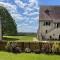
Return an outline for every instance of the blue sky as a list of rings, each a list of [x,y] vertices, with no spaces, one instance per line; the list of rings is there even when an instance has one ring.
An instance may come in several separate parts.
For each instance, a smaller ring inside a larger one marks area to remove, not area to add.
[[[37,32],[38,27],[39,25],[39,21],[38,23],[39,19],[39,11],[40,5],[60,5],[60,0],[0,0],[0,5],[6,7],[6,8],[9,12],[15,21],[16,21],[17,27],[18,32]]]

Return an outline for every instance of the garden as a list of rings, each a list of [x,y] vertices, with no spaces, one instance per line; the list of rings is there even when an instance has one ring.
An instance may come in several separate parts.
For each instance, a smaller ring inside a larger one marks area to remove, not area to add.
[[[26,42],[7,42],[9,43],[5,42],[0,42],[0,59],[3,60],[60,60],[60,43],[57,44],[56,42],[54,43],[48,43],[34,42],[28,42],[30,43]]]
[[[2,23],[2,25],[1,32],[2,30],[1,34],[2,32],[1,36],[3,36],[3,40],[0,41],[0,60],[60,60],[60,42],[59,41],[57,42],[51,42],[53,41],[49,42],[42,42],[44,41],[40,42],[34,42],[32,41],[34,37],[37,37],[35,36],[16,36],[18,35],[17,30],[17,26],[14,19],[13,19],[9,13],[4,7],[0,7],[1,8],[0,11],[1,13],[0,14],[2,18],[1,17]]]

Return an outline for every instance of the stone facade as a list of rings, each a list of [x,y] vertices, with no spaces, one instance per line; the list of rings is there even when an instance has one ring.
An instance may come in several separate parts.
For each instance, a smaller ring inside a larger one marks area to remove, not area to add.
[[[39,24],[38,36],[39,40],[43,40],[41,39],[46,40],[60,40],[60,6],[41,6],[40,9]]]

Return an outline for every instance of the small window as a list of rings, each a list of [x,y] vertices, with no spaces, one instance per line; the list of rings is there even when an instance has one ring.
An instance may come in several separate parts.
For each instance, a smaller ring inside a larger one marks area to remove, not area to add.
[[[60,27],[60,23],[57,23],[57,28]]]
[[[49,30],[44,31],[47,33],[48,31]]]
[[[50,25],[50,22],[44,22],[44,25]]]
[[[45,12],[48,16],[49,14],[49,10],[47,10],[49,9],[45,10]]]
[[[50,36],[50,39],[52,39],[52,36]]]

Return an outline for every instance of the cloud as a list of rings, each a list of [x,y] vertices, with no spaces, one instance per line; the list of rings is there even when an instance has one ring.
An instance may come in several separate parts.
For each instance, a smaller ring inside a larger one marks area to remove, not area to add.
[[[38,12],[35,12],[27,14],[30,16],[36,15],[40,14]]]
[[[15,20],[22,19],[23,19],[22,15],[21,15],[17,13],[13,13],[11,14],[12,16]]]
[[[16,5],[12,5],[9,3],[0,2],[0,6],[2,6],[6,8],[10,11],[12,10],[16,10]]]
[[[28,0],[29,1],[29,3],[24,3],[22,0],[15,0],[15,2],[17,5],[18,6],[24,10],[24,13],[22,13],[24,15],[21,18],[24,21],[22,24],[19,24],[19,26],[17,26],[22,28],[18,28],[18,31],[20,29],[22,30],[25,31],[25,30],[28,30],[29,31],[32,30],[32,31],[37,31],[37,28],[38,28],[38,22],[37,22],[39,18],[38,15],[39,15],[39,12],[38,11],[39,11],[38,1],[37,0]],[[34,17],[35,16],[35,17]],[[24,17],[24,18],[23,17]],[[22,18],[23,18],[23,19]],[[23,29],[24,28],[24,29]]]
[[[32,13],[29,11],[35,10],[33,9],[38,9],[38,4],[37,0],[29,0],[29,3],[24,3],[20,0],[15,0],[15,2],[20,8],[24,9],[24,12],[28,12]]]
[[[16,6],[17,7],[16,5],[12,5],[9,3],[0,2],[0,6],[2,6],[6,8],[8,10],[12,17],[18,19],[16,18],[17,12]]]
[[[36,31],[37,29],[37,23],[39,12],[38,14],[39,9],[37,0],[28,0],[29,3],[25,3],[21,0],[15,0],[13,1],[17,4],[12,4],[5,2],[0,2],[0,6],[2,6],[6,8],[9,12],[13,18],[16,22],[17,24],[18,32],[25,31]],[[18,12],[17,7],[19,7],[19,8],[24,10],[24,12]],[[34,16],[35,16],[35,17],[34,18]]]
[[[25,24],[21,24],[23,25],[19,25],[18,28],[18,32],[22,32],[20,31],[27,32],[37,32],[36,28],[37,29],[35,26],[33,27],[29,25]],[[21,28],[20,29],[20,27],[21,27]],[[24,29],[23,30],[23,28],[24,28]]]
[[[27,4],[22,2],[21,0],[15,0],[15,2],[19,7],[24,8]]]

